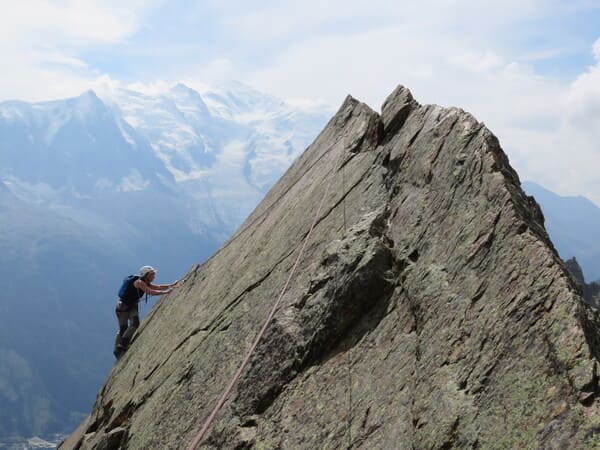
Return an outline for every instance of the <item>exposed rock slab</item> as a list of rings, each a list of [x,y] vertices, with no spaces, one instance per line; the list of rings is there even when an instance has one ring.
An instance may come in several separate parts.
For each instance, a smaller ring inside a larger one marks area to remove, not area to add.
[[[193,268],[177,292],[162,299],[147,318],[130,350],[115,366],[97,398],[84,439],[72,448],[99,448],[118,441],[118,448],[186,448],[245,354],[284,283],[311,224],[317,203],[324,197],[325,206],[282,305],[236,388],[203,444],[204,448],[443,448],[590,448],[600,444],[596,365],[598,316],[587,308],[545,232],[539,206],[521,191],[518,178],[491,131],[461,109],[418,104],[407,89],[399,86],[385,102],[381,116],[350,96],[313,144],[297,160],[228,243],[204,264]]]

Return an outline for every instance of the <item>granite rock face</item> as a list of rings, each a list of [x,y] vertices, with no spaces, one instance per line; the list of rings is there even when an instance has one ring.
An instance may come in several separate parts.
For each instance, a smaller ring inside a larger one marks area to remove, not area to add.
[[[538,205],[521,191],[519,180],[491,131],[461,109],[418,104],[407,89],[399,86],[384,103],[381,115],[349,96],[315,141],[280,180],[232,238],[207,263],[193,268],[179,289],[160,300],[143,324],[129,352],[117,363],[99,393],[90,417],[62,448],[186,449],[241,361],[282,288],[323,198],[324,206],[281,305],[235,389],[200,448],[312,449],[589,448],[600,444],[597,356],[600,344],[597,313],[583,303],[578,288],[557,255],[543,227],[543,218]]]

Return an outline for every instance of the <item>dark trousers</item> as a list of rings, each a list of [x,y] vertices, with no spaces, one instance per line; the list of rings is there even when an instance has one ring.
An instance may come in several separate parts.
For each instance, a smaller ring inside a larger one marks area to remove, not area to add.
[[[127,348],[132,337],[140,324],[138,305],[130,306],[128,307],[119,301],[116,306],[115,310],[119,327],[119,331],[115,343],[115,347]]]

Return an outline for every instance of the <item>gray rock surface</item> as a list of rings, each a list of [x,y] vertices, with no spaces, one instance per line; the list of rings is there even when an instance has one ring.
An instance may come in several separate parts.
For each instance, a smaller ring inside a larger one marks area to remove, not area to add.
[[[350,96],[306,152],[296,161],[227,244],[203,265],[193,267],[182,286],[159,301],[142,325],[129,352],[115,364],[77,441],[59,448],[187,449],[254,339],[293,266],[322,198],[325,204],[280,307],[236,387],[200,448],[314,449],[589,448],[600,445],[600,422],[596,355],[600,347],[598,315],[583,303],[577,287],[548,239],[538,205],[521,191],[519,181],[492,132],[461,109],[418,104],[407,89],[399,86],[384,103],[381,116]]]
[[[565,265],[569,271],[575,279],[578,284],[582,287],[585,283],[583,271],[576,258],[573,257],[565,261]]]

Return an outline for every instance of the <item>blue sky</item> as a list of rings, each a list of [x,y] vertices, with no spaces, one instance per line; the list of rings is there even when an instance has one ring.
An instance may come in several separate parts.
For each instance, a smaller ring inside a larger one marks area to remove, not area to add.
[[[105,1],[31,0],[7,4],[0,19],[0,47],[7,69],[0,72],[0,100],[19,98],[34,101],[74,96],[91,87],[100,93],[126,85],[153,92],[181,80],[192,87],[234,79],[298,104],[321,101],[336,108],[348,92],[377,109],[398,83],[409,87],[420,102],[463,107],[488,125],[497,135],[522,179],[534,180],[563,195],[583,194],[600,204],[600,146],[600,0],[499,0],[341,1],[171,1],[153,0]]]

